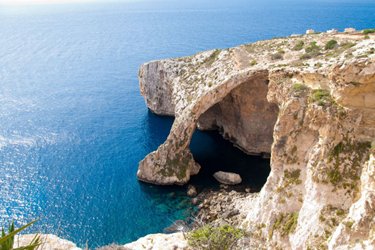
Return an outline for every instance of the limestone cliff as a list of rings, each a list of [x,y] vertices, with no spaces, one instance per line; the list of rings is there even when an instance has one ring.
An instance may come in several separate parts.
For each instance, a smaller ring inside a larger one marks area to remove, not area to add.
[[[142,66],[139,74],[141,90],[150,109],[157,114],[172,115],[176,118],[166,142],[139,163],[138,178],[143,181],[164,185],[187,183],[191,175],[198,174],[200,167],[194,160],[189,148],[190,140],[195,129],[217,129],[229,140],[248,154],[271,154],[271,172],[265,185],[259,194],[251,197],[241,209],[247,216],[241,226],[252,233],[250,246],[272,249],[318,249],[322,248],[339,249],[374,249],[375,241],[375,168],[374,164],[375,116],[375,40],[373,36],[366,39],[360,33],[344,34],[332,34],[322,33],[263,41],[228,49],[203,52],[189,57],[150,62]]]

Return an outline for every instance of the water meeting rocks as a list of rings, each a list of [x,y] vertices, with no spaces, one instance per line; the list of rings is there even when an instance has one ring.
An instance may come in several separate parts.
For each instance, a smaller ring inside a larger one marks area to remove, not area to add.
[[[247,154],[271,154],[271,171],[266,183],[258,195],[231,200],[241,214],[247,214],[237,225],[252,233],[247,246],[256,248],[261,245],[268,249],[314,249],[318,248],[341,249],[371,249],[375,244],[375,168],[374,164],[375,132],[375,40],[372,34],[365,38],[363,34],[355,31],[348,33],[324,33],[273,39],[222,50],[207,51],[188,57],[155,61],[142,65],[139,76],[141,91],[149,108],[157,114],[176,116],[168,138],[158,149],[148,155],[140,162],[137,175],[140,180],[156,184],[166,185],[187,183],[192,175],[197,174],[201,167],[195,161],[189,149],[190,141],[195,130],[218,130],[223,136]]]

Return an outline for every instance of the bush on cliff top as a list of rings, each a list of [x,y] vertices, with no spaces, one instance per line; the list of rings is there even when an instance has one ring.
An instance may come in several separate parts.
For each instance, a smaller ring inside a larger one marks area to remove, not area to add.
[[[225,225],[217,227],[215,227],[208,225],[204,226],[194,230],[188,234],[188,243],[193,249],[202,250],[230,250],[238,240],[244,236],[244,232],[240,229],[235,228],[229,225]]]
[[[292,50],[297,51],[299,51],[303,49],[304,45],[304,41],[300,40],[301,41],[298,41],[294,47],[293,46]]]
[[[310,43],[308,47],[305,48],[305,54],[301,55],[300,58],[301,60],[310,59],[314,57],[319,56],[321,54],[320,51],[320,47],[318,46],[316,41],[314,41]]]
[[[325,45],[325,50],[330,50],[336,48],[338,46],[338,42],[335,40],[332,40],[328,41]]]
[[[367,34],[366,35],[371,33],[375,33],[375,29],[365,29],[364,31],[363,29],[363,34]]]

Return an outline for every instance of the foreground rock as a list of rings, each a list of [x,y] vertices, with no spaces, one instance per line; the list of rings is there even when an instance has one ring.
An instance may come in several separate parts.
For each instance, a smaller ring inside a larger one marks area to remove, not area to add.
[[[40,247],[41,249],[46,250],[81,250],[83,249],[77,247],[76,244],[73,243],[67,240],[62,239],[55,235],[49,234],[43,234],[41,235],[40,235],[42,243]],[[35,234],[26,234],[24,235],[16,236],[14,246],[16,247],[20,247],[28,245],[33,239],[35,236]]]
[[[149,108],[155,113],[172,115],[176,117],[168,138],[156,151],[151,153],[140,163],[137,175],[140,180],[161,185],[186,184],[191,176],[199,172],[200,167],[194,160],[189,148],[190,141],[195,129],[218,129],[224,137],[248,154],[258,154],[271,153],[271,172],[265,185],[257,196],[244,199],[239,214],[247,213],[240,225],[252,234],[248,246],[261,245],[269,249],[315,249],[319,248],[340,249],[370,249],[375,243],[375,176],[374,172],[375,124],[375,36],[369,33],[369,39],[358,32],[333,34],[322,33],[264,41],[224,50],[217,50],[200,53],[190,57],[151,62],[142,66],[140,72],[141,89]]]
[[[186,250],[188,249],[188,245],[186,240],[184,237],[183,233],[176,233],[172,234],[151,234],[137,240],[137,241],[127,244],[124,246],[128,249],[135,250],[143,249],[148,250]]]
[[[230,185],[236,185],[241,183],[242,181],[242,180],[241,176],[235,173],[219,171],[219,172],[214,173],[214,178],[219,182],[223,184]]]

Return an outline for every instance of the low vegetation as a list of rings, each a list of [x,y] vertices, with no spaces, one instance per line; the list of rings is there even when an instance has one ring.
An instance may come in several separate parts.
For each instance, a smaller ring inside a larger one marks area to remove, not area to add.
[[[221,52],[221,50],[215,49],[217,50],[213,51],[211,55],[206,59],[205,63],[207,66],[211,66],[216,60]]]
[[[339,189],[344,189],[348,195],[350,195],[354,198],[358,198],[360,177],[363,164],[369,157],[371,149],[371,142],[362,142],[353,140],[345,137],[341,142],[332,147],[328,154],[327,162],[315,171],[322,173],[319,175],[315,175],[312,179],[316,182],[333,185],[333,191]]]
[[[347,49],[351,48],[356,45],[356,43],[350,42],[347,42],[340,44],[340,47],[344,48],[342,49]]]
[[[272,54],[271,55],[271,59],[274,60],[279,60],[283,59],[283,53],[277,52]]]
[[[325,45],[325,50],[331,50],[337,47],[338,47],[338,42],[335,40],[332,40],[328,41]]]
[[[321,242],[319,246],[320,248],[318,249],[327,249],[327,241],[331,236],[336,227],[338,226],[340,222],[344,219],[348,212],[348,210],[344,210],[338,207],[329,204],[329,205],[324,206],[321,210],[319,216],[319,220],[321,224],[322,229],[319,233],[315,235],[315,240],[316,238],[317,242]]]
[[[298,41],[292,49],[292,50],[297,51],[299,51],[303,49],[305,43],[303,43],[305,42],[301,40],[299,41]]]
[[[375,29],[365,29],[364,31],[363,29],[363,34],[367,35],[368,34],[375,33]]]
[[[305,91],[309,89],[307,86],[301,83],[295,83],[294,85],[293,83],[292,89],[294,94],[296,94],[298,96]]]
[[[321,54],[320,51],[321,48],[318,46],[316,41],[314,41],[310,43],[308,47],[305,48],[305,54],[304,54],[299,58],[302,59],[309,59],[317,56]]]
[[[317,90],[313,90],[312,93],[310,97],[310,101],[316,103],[320,106],[324,106],[335,103],[334,102],[334,100],[330,94],[331,93],[327,90],[323,89],[315,89]]]
[[[3,226],[0,239],[0,250],[34,250],[38,248],[41,244],[41,240],[39,235],[36,235],[33,239],[28,245],[14,248],[14,239],[16,235],[30,226],[36,222],[37,221],[33,221],[17,229],[16,230],[13,222],[9,225],[7,234]]]
[[[318,46],[316,41],[312,41],[309,46],[305,48],[305,52],[308,53],[310,53],[316,51],[320,51],[320,47]]]
[[[299,177],[300,177],[301,171],[300,169],[295,169],[293,170],[284,170],[284,177],[283,184],[279,186],[276,188],[276,192],[280,192],[279,193],[284,191],[288,189],[285,189],[292,185],[299,185],[303,182],[302,181]]]
[[[244,237],[244,231],[240,229],[227,225],[216,227],[209,225],[204,226],[194,230],[188,234],[187,239],[188,239],[188,243],[193,249],[202,250],[230,250],[240,238]]]
[[[348,188],[354,190],[356,189],[356,182],[359,181],[360,169],[361,163],[368,157],[371,146],[371,142],[352,142],[348,140],[344,140],[336,145],[331,151],[328,158],[329,163],[333,163],[333,166],[329,169],[327,173],[329,182],[333,185],[337,186],[342,183],[344,188]],[[351,165],[350,167],[342,163],[351,161]]]
[[[288,213],[286,214],[282,213],[276,218],[275,222],[272,227],[269,234],[269,236],[271,239],[275,231],[278,231],[281,235],[282,236],[286,236],[294,232],[297,226],[297,225],[299,214],[298,212],[291,212],[293,213]]]
[[[257,65],[257,61],[255,60],[251,60],[250,62],[250,66],[254,66]]]

